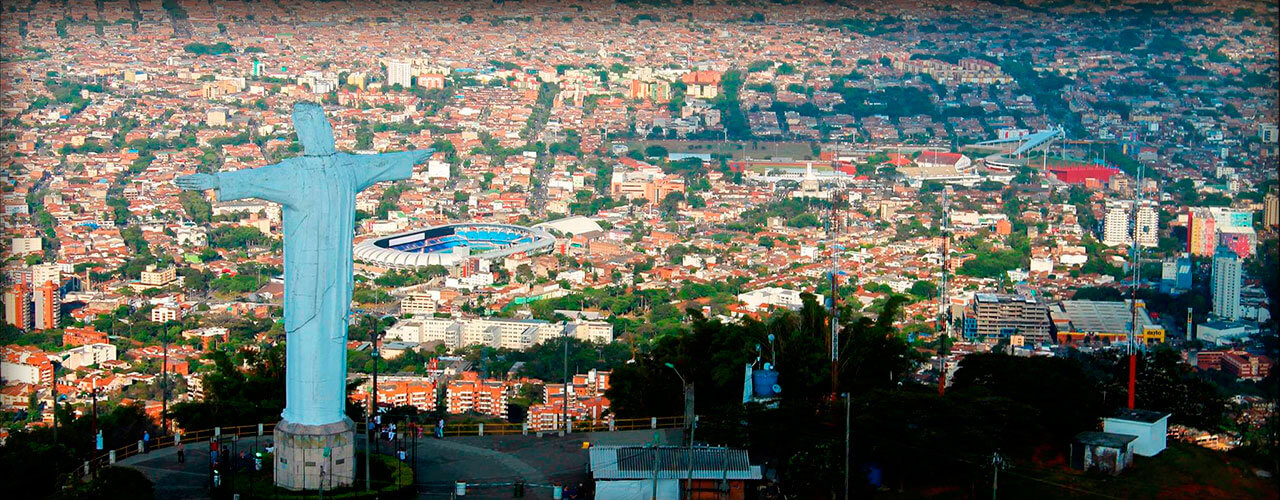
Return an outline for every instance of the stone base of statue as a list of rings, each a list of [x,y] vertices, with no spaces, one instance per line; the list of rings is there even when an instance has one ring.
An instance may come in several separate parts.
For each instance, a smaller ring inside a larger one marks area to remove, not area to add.
[[[353,485],[355,481],[355,457],[354,422],[346,417],[343,421],[325,425],[304,425],[281,420],[273,431],[275,459],[274,480],[276,486],[292,490],[319,490],[322,486],[326,490]]]

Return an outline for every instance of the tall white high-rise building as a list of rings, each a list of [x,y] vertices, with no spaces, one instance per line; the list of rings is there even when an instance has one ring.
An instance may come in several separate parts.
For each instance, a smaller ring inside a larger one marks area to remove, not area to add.
[[[1131,245],[1133,238],[1133,201],[1120,200],[1107,202],[1104,216],[1103,243],[1109,246]],[[1158,231],[1159,221],[1155,203],[1151,201],[1140,201],[1137,215],[1137,235],[1138,245],[1149,248],[1158,246]]]
[[[1103,240],[1104,245],[1112,246],[1127,245],[1130,241],[1130,218],[1129,211],[1130,203],[1123,201],[1107,201],[1106,210],[1104,217]]]
[[[1143,201],[1139,203],[1136,221],[1138,226],[1136,231],[1137,237],[1137,243],[1141,246],[1147,248],[1153,248],[1158,246],[1158,240],[1159,220],[1155,202],[1151,201]]]
[[[386,60],[387,72],[387,81],[388,85],[400,84],[403,88],[410,88],[412,85],[412,75],[413,71],[411,62],[402,60],[393,60]]]
[[[1213,314],[1220,318],[1233,321],[1237,320],[1240,316],[1242,269],[1241,262],[1236,253],[1229,248],[1221,245],[1214,253],[1212,268],[1212,290]]]

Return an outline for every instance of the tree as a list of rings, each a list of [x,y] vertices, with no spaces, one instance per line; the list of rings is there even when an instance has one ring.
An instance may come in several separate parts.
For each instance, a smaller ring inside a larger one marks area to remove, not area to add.
[[[284,345],[279,344],[263,348],[258,351],[242,351],[249,369],[242,372],[226,352],[216,351],[208,355],[214,362],[215,370],[203,378],[206,400],[181,402],[171,406],[170,414],[185,429],[202,429],[230,425],[244,425],[277,420],[284,407],[285,375]]]
[[[675,214],[679,206],[679,204],[685,201],[685,195],[679,191],[668,193],[659,204],[659,208],[662,213],[669,216]]]
[[[644,155],[649,158],[666,158],[669,154],[667,149],[665,147],[658,145],[648,145],[644,150]]]
[[[179,200],[189,219],[197,223],[209,223],[212,219],[212,207],[202,193],[194,191],[183,191],[179,193]]]
[[[909,291],[911,294],[923,299],[928,299],[937,296],[938,290],[938,286],[929,281],[919,280],[913,284]]]
[[[80,487],[92,488],[96,486],[73,482],[68,485],[77,489],[70,491],[60,490],[66,472],[81,466],[84,460],[102,453],[95,450],[92,417],[86,415],[77,418],[64,403],[57,408],[59,421],[58,440],[54,441],[52,428],[45,427],[11,432],[4,447],[0,447],[0,470],[4,470],[7,477],[20,477],[24,480],[7,482],[10,494],[20,498],[44,498],[59,494],[63,498],[100,498],[86,492],[102,490],[89,489],[83,494],[78,493]],[[102,430],[105,449],[115,449],[135,442],[146,432],[159,437],[159,428],[140,405],[120,405],[108,410],[100,406],[98,428]],[[149,490],[140,483],[112,476],[106,484],[121,482],[130,485],[145,498]]]

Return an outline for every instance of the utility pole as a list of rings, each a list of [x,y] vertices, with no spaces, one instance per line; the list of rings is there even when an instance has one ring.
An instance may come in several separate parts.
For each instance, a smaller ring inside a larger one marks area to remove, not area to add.
[[[92,388],[91,392],[92,400],[92,426],[93,434],[95,437],[95,441],[98,433],[97,416],[96,398],[98,390],[96,386],[97,378],[95,377],[92,382]]]
[[[561,386],[564,391],[564,404],[561,411],[561,424],[564,428],[564,434],[568,435],[568,386],[570,386],[568,378],[568,330],[566,330],[563,337],[564,341],[564,367],[561,373],[564,384]]]
[[[851,431],[850,421],[851,411],[851,400],[850,393],[845,392],[843,396],[845,400],[846,411],[845,426],[845,447],[844,480],[844,496],[845,500],[850,500],[849,486],[850,480],[850,453]]]
[[[1005,466],[1004,459],[997,450],[993,455],[992,460],[993,473],[992,496],[992,500],[997,500],[998,482],[998,471]]]
[[[655,435],[655,440],[652,444],[653,464],[653,470],[651,492],[651,500],[657,500],[657,494],[656,496],[659,467],[658,443]]]
[[[367,412],[366,417],[365,428],[366,432],[365,461],[366,463],[364,468],[365,472],[365,490],[366,492],[370,491],[370,468],[371,428],[372,418],[371,413]],[[367,396],[367,407],[372,409],[372,396]]]
[[[58,369],[61,364],[55,361],[51,363],[53,368],[52,386],[53,425],[53,431],[54,443],[56,444],[58,440],[58,396],[59,398],[57,383]]]
[[[167,359],[168,331],[165,329],[161,331],[162,339],[162,375],[161,379],[162,401],[162,433],[168,431],[167,420],[167,405],[168,397],[167,374]]]
[[[697,416],[694,415],[692,424],[690,428],[690,433],[688,449],[687,466],[687,473],[686,498],[692,500],[692,485],[694,465],[694,453],[693,449],[694,443],[694,432],[696,428]]]
[[[382,336],[375,325],[375,328],[371,333],[374,342],[373,347],[372,356],[374,363],[372,397],[372,404],[370,408],[370,414],[367,418],[371,421],[375,421],[378,411],[378,402],[377,398],[378,386],[378,374],[380,362],[379,342]],[[375,439],[371,442],[376,444],[377,440]],[[366,442],[367,446],[372,443]]]
[[[693,387],[687,383],[680,372],[675,368],[674,364],[668,362],[663,364],[676,373],[680,379],[682,387],[684,391],[685,420],[685,424],[689,429],[689,436],[687,445],[688,455],[686,492],[685,496],[688,500],[692,498],[693,454],[693,448],[694,428],[696,425],[696,415],[694,415],[692,406],[693,402]]]

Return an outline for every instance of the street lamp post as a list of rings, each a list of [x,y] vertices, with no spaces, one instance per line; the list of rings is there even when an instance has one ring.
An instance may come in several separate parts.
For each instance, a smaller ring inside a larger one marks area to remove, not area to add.
[[[681,381],[682,387],[684,389],[685,423],[689,428],[687,466],[686,492],[685,497],[691,499],[692,497],[693,461],[693,452],[694,434],[696,427],[696,415],[693,414],[693,393],[692,386],[688,384],[682,375],[674,365],[668,362],[663,364],[677,374]]]
[[[60,367],[60,363],[56,361],[51,362],[53,370],[52,386],[53,430],[54,443],[56,444],[58,440],[58,397],[59,397],[57,384],[58,368]]]
[[[92,402],[92,426],[93,434],[95,437],[95,441],[98,433],[97,412],[97,395],[98,391],[97,384],[97,377],[92,379],[92,388],[91,392]]]
[[[850,394],[846,392],[842,394],[845,401],[845,407],[846,411],[845,420],[845,441],[844,474],[844,500],[850,500],[849,490],[850,458],[850,425],[851,403]]]
[[[167,420],[167,408],[168,396],[167,371],[168,359],[167,355],[168,335],[168,330],[161,330],[162,340],[162,375],[161,379],[162,401],[162,433],[168,431]]]
[[[569,425],[567,416],[569,393],[571,384],[567,374],[569,347],[568,333],[567,329],[563,337],[564,350],[562,380],[563,397],[562,420],[562,425],[566,435],[569,431]]]
[[[372,356],[374,364],[372,395],[372,406],[370,409],[370,415],[366,418],[376,419],[379,407],[379,403],[377,398],[378,386],[378,376],[380,361],[379,343],[382,337],[382,333],[376,330],[371,334],[374,341],[373,345]],[[366,445],[370,444],[367,441]],[[373,441],[376,443],[376,439]]]

